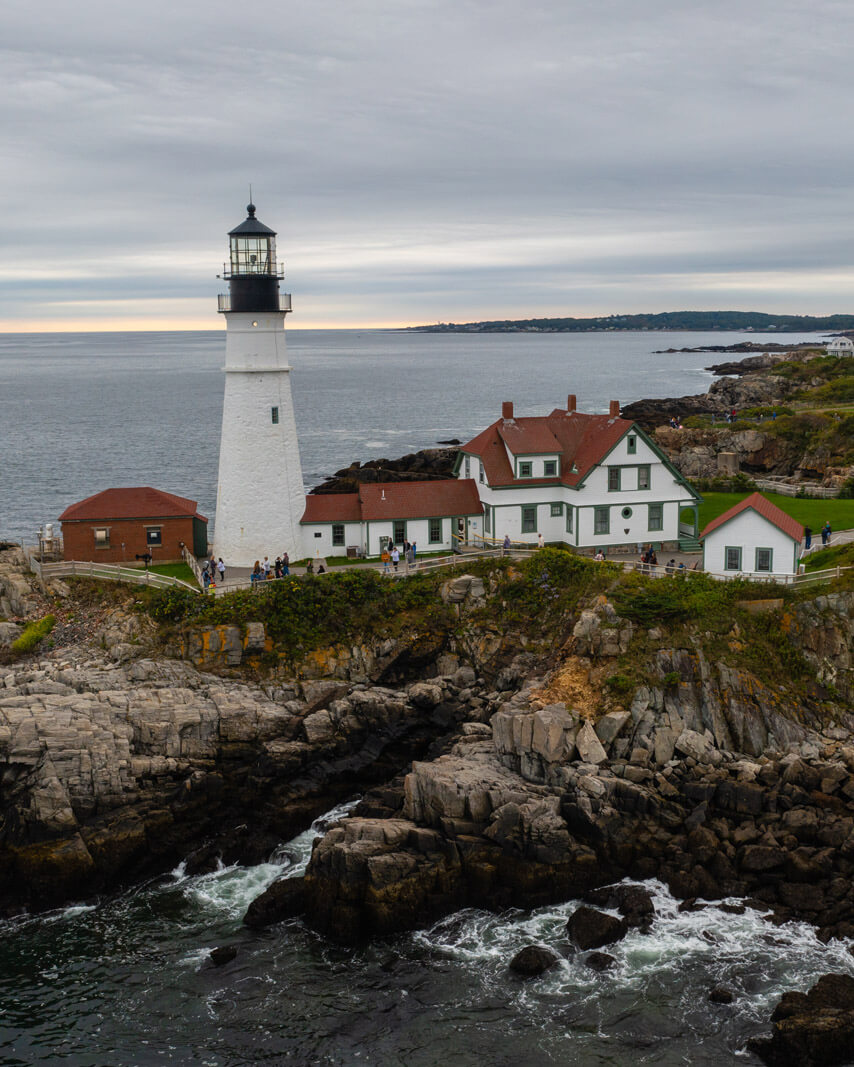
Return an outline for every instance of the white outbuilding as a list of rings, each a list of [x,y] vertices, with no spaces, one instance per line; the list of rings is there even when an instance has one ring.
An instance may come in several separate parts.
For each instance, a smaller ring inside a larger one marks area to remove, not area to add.
[[[798,570],[804,527],[759,493],[755,492],[710,522],[700,534],[703,547],[703,569],[714,574],[740,575],[756,578],[796,574]]]
[[[854,341],[845,336],[840,336],[832,339],[826,347],[827,354],[837,356],[854,356]]]

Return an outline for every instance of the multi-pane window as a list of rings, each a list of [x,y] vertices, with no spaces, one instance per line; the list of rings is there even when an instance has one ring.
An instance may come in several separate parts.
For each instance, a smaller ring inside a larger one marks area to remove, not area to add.
[[[485,480],[484,469],[482,462],[479,465],[479,482],[483,484]]]
[[[401,520],[395,520],[393,523],[393,540],[396,545],[400,545],[404,542],[406,535],[406,528],[405,521]]]
[[[648,529],[651,531],[659,531],[663,530],[663,505],[659,503],[648,505]]]
[[[566,510],[566,532],[571,533],[573,532],[573,509],[572,505],[567,505]]]
[[[536,507],[522,507],[522,533],[536,532]]]
[[[621,480],[621,469],[618,467],[608,467],[608,491],[611,492],[620,490]]]
[[[471,463],[470,458],[468,455],[465,457],[464,466],[465,478],[471,478]]]
[[[563,507],[562,503],[552,503],[550,507],[550,513],[552,517],[558,517],[562,515],[563,511]]]
[[[432,518],[429,523],[429,539],[430,543],[439,543],[442,539],[442,520],[439,518]]]
[[[161,527],[146,527],[146,542],[148,546],[158,546],[162,545],[162,531]]]
[[[519,478],[528,478],[532,477],[532,463],[529,461],[519,462]]]
[[[332,542],[333,546],[343,546],[345,543],[345,529],[344,524],[332,524]]]
[[[610,532],[609,519],[609,507],[596,507],[594,510],[594,535],[607,534]]]
[[[741,571],[741,561],[742,551],[740,547],[726,547],[725,552],[725,569],[728,571]]]
[[[629,435],[627,439],[627,450],[628,454],[636,454],[637,448],[637,438],[633,435]]]
[[[554,477],[557,473],[557,461],[553,460],[544,462],[544,477]]]
[[[484,532],[489,534],[491,527],[491,518],[490,513],[491,509],[488,505],[484,505]]]
[[[93,530],[95,546],[97,548],[110,548],[110,533],[109,528],[97,528]]]
[[[762,572],[770,573],[772,569],[772,559],[773,553],[771,548],[756,548],[755,571]]]
[[[638,467],[638,490],[648,490],[650,487],[650,465],[643,465]]]
[[[274,425],[279,423],[279,410],[278,406],[272,406],[271,409],[271,421]]]

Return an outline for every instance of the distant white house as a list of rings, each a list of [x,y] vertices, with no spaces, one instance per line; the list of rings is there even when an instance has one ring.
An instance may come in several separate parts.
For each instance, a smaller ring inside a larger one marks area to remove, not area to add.
[[[401,547],[407,541],[416,543],[419,553],[452,550],[456,533],[467,528],[479,529],[483,511],[475,481],[445,480],[362,484],[357,493],[329,494],[311,494],[306,497],[305,511],[300,522],[305,550],[310,557],[343,556],[349,553],[376,557],[388,543]]]
[[[609,414],[593,415],[576,411],[576,396],[569,395],[566,409],[558,408],[545,417],[515,417],[513,403],[503,403],[502,417],[462,447],[455,468],[458,479],[474,479],[484,507],[482,523],[470,523],[463,532],[467,540],[476,540],[481,528],[486,539],[536,542],[540,534],[546,543],[562,543],[575,547],[629,548],[636,551],[638,544],[669,542],[672,548],[682,539],[696,539],[698,494],[644,432],[633,422],[620,417],[619,402],[611,401]],[[680,513],[690,508],[692,521],[680,524]]]
[[[798,569],[805,528],[758,492],[752,494],[708,524],[700,535],[703,545],[703,569],[709,572],[723,574],[729,573],[755,577],[796,574]]]
[[[847,337],[842,336],[834,338],[827,344],[826,349],[828,355],[843,356],[854,356],[854,341]]]

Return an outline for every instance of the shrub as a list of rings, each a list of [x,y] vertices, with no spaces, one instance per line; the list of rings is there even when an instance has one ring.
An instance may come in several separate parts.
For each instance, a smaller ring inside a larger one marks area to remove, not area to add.
[[[32,651],[51,631],[55,624],[55,615],[49,614],[36,622],[29,624],[18,638],[12,644],[12,650],[17,653],[24,654]]]

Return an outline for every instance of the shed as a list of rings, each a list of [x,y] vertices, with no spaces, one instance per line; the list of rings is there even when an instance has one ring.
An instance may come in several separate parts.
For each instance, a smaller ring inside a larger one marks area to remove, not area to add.
[[[699,535],[703,545],[703,569],[712,573],[739,574],[751,577],[764,577],[795,574],[798,570],[804,527],[761,494],[755,492],[710,522]]]
[[[61,516],[65,560],[131,563],[144,556],[150,556],[156,562],[180,561],[182,542],[198,557],[207,554],[207,518],[199,514],[196,501],[150,487],[127,487],[106,489],[68,507]]]

